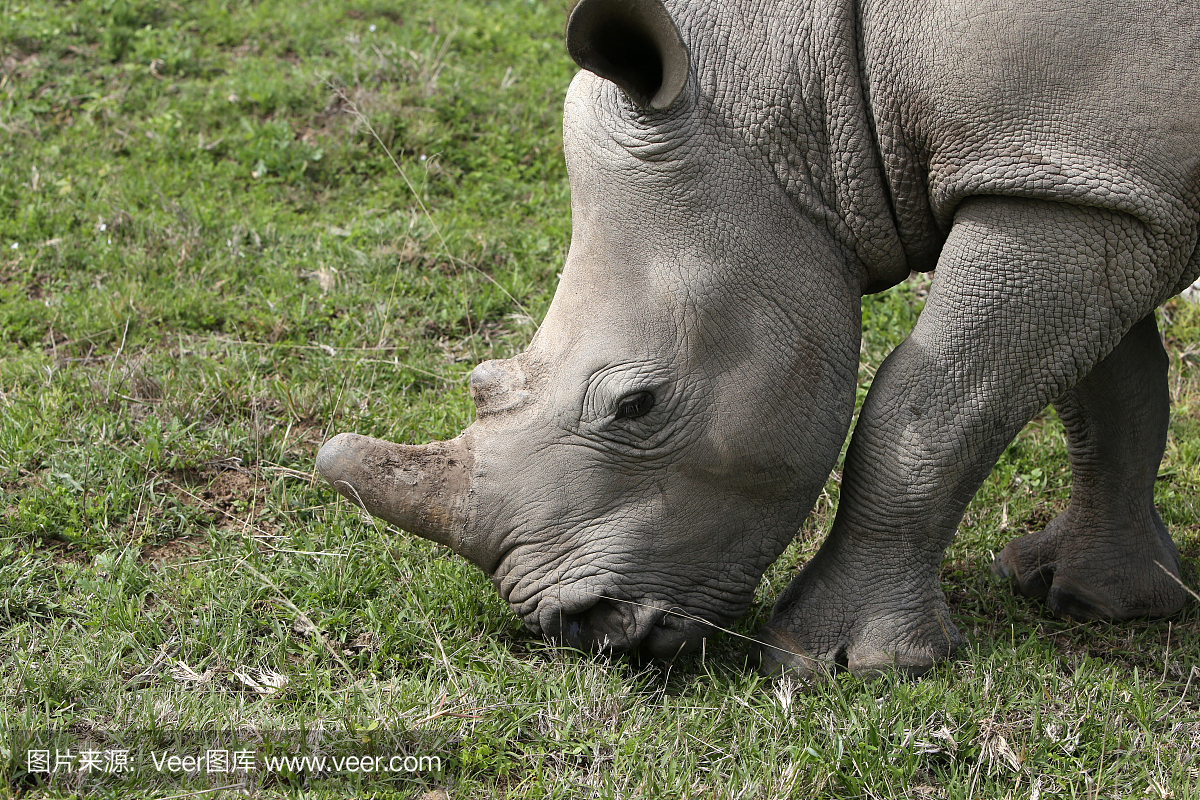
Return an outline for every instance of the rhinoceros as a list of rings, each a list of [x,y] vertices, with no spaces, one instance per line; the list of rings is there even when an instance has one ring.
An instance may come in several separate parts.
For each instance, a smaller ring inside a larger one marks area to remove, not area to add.
[[[565,45],[580,67],[564,101],[564,138],[573,220],[570,248],[551,307],[525,352],[476,366],[468,381],[478,418],[456,439],[409,447],[344,432],[322,446],[316,468],[334,487],[378,517],[451,548],[481,568],[528,628],[573,646],[670,659],[745,613],[765,569],[791,543],[837,460],[854,412],[863,295],[895,285],[915,271],[937,271],[920,321],[877,371],[849,445],[836,517],[827,539],[778,599],[760,635],[762,671],[923,671],[952,654],[961,641],[939,581],[939,565],[970,500],[1008,443],[1047,404],[1054,403],[1068,436],[1073,485],[1069,507],[1043,530],[1009,541],[993,568],[1058,615],[1119,620],[1176,613],[1184,604],[1178,551],[1154,507],[1153,487],[1168,427],[1167,359],[1156,325],[1155,309],[1200,276],[1200,13],[1194,4],[1151,0],[1084,5],[1044,0],[932,0],[926,3],[837,0],[581,0],[569,14]]]

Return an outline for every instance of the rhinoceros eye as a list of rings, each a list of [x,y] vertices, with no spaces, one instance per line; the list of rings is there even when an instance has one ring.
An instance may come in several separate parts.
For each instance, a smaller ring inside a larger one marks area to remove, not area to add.
[[[637,418],[647,413],[653,408],[655,400],[654,395],[648,391],[643,391],[626,396],[619,401],[616,415],[616,419]]]

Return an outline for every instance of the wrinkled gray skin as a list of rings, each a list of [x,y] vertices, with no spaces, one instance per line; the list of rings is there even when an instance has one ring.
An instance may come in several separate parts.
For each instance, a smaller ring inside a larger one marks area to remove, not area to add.
[[[938,566],[968,503],[1007,444],[1031,417],[1052,401],[1067,426],[1074,483],[1071,506],[1045,530],[1009,542],[994,568],[1056,613],[1086,619],[1172,614],[1186,599],[1178,583],[1179,555],[1153,506],[1152,489],[1168,422],[1166,360],[1153,310],[1200,275],[1196,252],[1200,202],[1200,13],[1184,3],[1058,4],[1037,0],[830,2],[583,0],[568,25],[568,47],[583,68],[568,90],[564,127],[574,226],[570,251],[551,309],[528,350],[510,360],[485,362],[470,377],[479,419],[454,441],[412,448],[346,434],[329,441],[317,458],[321,475],[373,513],[455,549],[482,568],[528,627],[578,646],[673,657],[745,612],[763,571],[792,539],[834,464],[851,419],[859,354],[860,296],[937,267],[920,322],[877,372],[850,445],[834,531],[779,599],[763,632],[762,669],[807,671],[830,661],[860,673],[890,668],[919,672],[950,655],[961,641],[940,588]]]

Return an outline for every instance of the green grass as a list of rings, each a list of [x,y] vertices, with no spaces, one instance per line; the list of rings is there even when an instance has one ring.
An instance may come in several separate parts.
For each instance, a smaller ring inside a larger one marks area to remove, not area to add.
[[[330,432],[351,430],[411,443],[452,436],[473,419],[464,381],[474,362],[520,351],[547,307],[569,241],[568,190],[561,152],[561,100],[573,71],[560,40],[567,4],[505,0],[489,4],[241,1],[172,3],[82,0],[76,3],[4,1],[0,21],[0,753],[7,765],[0,791],[39,797],[169,795],[225,783],[162,781],[150,774],[59,776],[51,785],[26,772],[23,730],[64,729],[108,747],[166,748],[175,732],[336,730],[375,752],[439,754],[444,769],[338,778],[254,773],[246,782],[251,796],[538,797],[1195,797],[1200,776],[1200,619],[1194,604],[1176,619],[1117,626],[1056,621],[990,578],[991,552],[1064,508],[1070,486],[1062,427],[1048,410],[1010,446],[968,513],[944,567],[944,586],[968,646],[922,681],[837,679],[807,687],[763,683],[745,666],[742,640],[729,636],[670,666],[593,658],[548,645],[524,630],[479,572],[443,549],[367,522],[310,475],[315,450]],[[1173,421],[1157,499],[1184,555],[1184,580],[1200,586],[1200,308],[1173,301],[1161,314],[1172,357]],[[919,281],[867,299],[860,393],[921,310]],[[833,479],[797,542],[765,576],[757,604],[736,631],[749,635],[829,526],[838,488]]]

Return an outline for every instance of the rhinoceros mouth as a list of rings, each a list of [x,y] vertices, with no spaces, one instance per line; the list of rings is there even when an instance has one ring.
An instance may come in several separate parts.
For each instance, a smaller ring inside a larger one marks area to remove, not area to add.
[[[631,584],[630,575],[595,569],[572,570],[569,564],[555,563],[535,570],[521,569],[531,560],[528,553],[514,549],[501,559],[491,577],[495,588],[529,630],[563,645],[589,653],[631,654],[666,660],[700,649],[703,640],[715,636],[719,625],[738,618],[748,604],[729,603],[730,598],[704,593],[700,587],[677,598],[665,592],[642,593]]]
[[[681,655],[685,655],[700,649],[702,641],[713,636],[717,630],[712,623],[700,621],[692,617],[685,618],[669,613],[664,616],[661,623],[651,628],[639,646],[639,651],[656,659],[669,660]]]
[[[540,609],[538,614],[525,618],[528,627],[552,640],[585,652],[618,654],[626,653],[658,659],[668,660],[698,649],[703,638],[712,636],[715,629],[713,624],[684,612],[678,607],[655,601],[639,602],[597,593],[593,604],[567,612],[562,606]]]
[[[569,593],[577,602],[560,604],[553,602],[540,604],[536,614],[526,618],[527,626],[551,639],[582,651],[618,653],[634,650],[663,616],[665,610],[649,604],[636,602],[619,597],[611,591],[589,591],[573,586]]]

